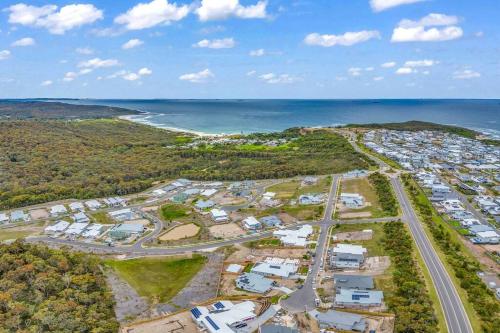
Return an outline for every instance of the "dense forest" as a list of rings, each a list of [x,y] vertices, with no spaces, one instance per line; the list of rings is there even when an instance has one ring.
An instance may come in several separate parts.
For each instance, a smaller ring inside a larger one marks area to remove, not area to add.
[[[407,121],[409,122],[393,123],[381,123],[359,124],[350,124],[345,127],[352,128],[382,129],[394,130],[399,131],[421,131],[425,130],[446,132],[447,133],[454,134],[468,138],[474,139],[479,133],[473,130],[455,126],[445,125],[428,122],[418,121]]]
[[[52,250],[44,246],[32,245],[18,241],[10,245],[0,244],[0,332],[88,332],[96,333],[117,332],[119,325],[115,319],[112,296],[106,286],[104,277],[100,269],[98,259],[89,255],[60,250]]]
[[[115,107],[88,105],[76,105],[57,102],[47,102],[11,100],[0,100],[0,119],[30,119],[34,118],[39,119],[81,119],[110,118],[123,115],[138,114],[139,112],[122,108]]]
[[[181,145],[186,141],[186,136],[152,127],[115,119],[74,121],[54,120],[34,120],[0,121],[0,209],[15,207],[67,198],[81,199],[111,195],[122,195],[147,189],[155,180],[182,177],[199,180],[235,180],[281,178],[299,175],[340,173],[352,169],[368,167],[371,162],[363,155],[354,151],[351,145],[342,136],[326,131],[303,131],[299,129],[291,129],[281,133],[267,134],[266,137],[285,137],[295,139],[280,147],[265,149],[249,149],[248,145],[224,144],[201,145],[195,148],[185,148]]]
[[[398,204],[393,192],[389,181],[386,176],[379,173],[380,172],[376,172],[367,177],[372,186],[374,187],[378,197],[380,205],[386,216],[398,216]]]
[[[408,333],[412,332],[429,333],[437,332],[437,321],[434,313],[433,306],[440,306],[437,304],[433,305],[431,301],[422,276],[417,267],[417,263],[414,254],[414,250],[413,241],[402,222],[393,222],[384,224],[384,247],[390,253],[391,261],[394,265],[393,278],[393,282],[396,288],[395,293],[386,299],[388,306],[396,315],[396,320],[394,330],[395,333],[403,332]]]

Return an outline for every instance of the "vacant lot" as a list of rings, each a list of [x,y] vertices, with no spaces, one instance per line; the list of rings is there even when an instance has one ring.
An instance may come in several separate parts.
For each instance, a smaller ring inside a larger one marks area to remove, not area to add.
[[[125,260],[106,260],[105,264],[115,270],[119,276],[129,283],[137,292],[141,296],[147,297],[149,301],[155,303],[162,302],[166,302],[173,298],[178,292],[184,288],[187,284],[205,264],[206,258],[202,256],[194,256],[191,258],[173,258],[169,257],[153,258],[144,258]]]
[[[358,232],[364,230],[373,230],[371,239],[365,240],[350,241],[349,244],[358,244],[364,246],[368,251],[368,256],[379,256],[386,255],[384,250],[382,241],[384,234],[383,223],[365,223],[361,224],[344,224],[338,225],[338,227],[334,229],[334,236],[339,233],[343,234],[347,232]]]
[[[240,228],[237,224],[233,223],[230,223],[226,224],[214,225],[210,227],[209,226],[209,231],[212,236],[216,238],[230,238],[239,236],[245,234],[245,231]]]
[[[189,213],[188,209],[186,206],[174,204],[167,204],[160,207],[160,215],[164,220],[168,221],[177,220],[187,216]]]
[[[187,224],[175,227],[166,233],[159,237],[160,240],[165,241],[179,240],[180,239],[193,237],[199,232],[200,228],[200,227],[192,223],[188,223],[190,224]]]
[[[276,193],[276,198],[279,199],[290,199],[296,196],[297,191],[300,185],[300,181],[298,180],[292,180],[294,181],[290,181],[277,184],[267,188],[267,191]]]
[[[379,203],[378,197],[374,189],[367,178],[355,178],[353,179],[343,179],[341,191],[345,193],[357,193],[363,196],[365,200],[365,206],[361,208],[357,209],[350,209],[342,206],[340,216],[342,218],[370,217],[380,217],[384,215]],[[365,213],[363,216],[358,216],[346,215],[349,213],[354,213]],[[366,213],[370,213],[368,217]]]
[[[38,224],[31,225],[19,226],[17,227],[0,229],[0,241],[13,240],[27,237],[33,235],[37,234],[43,231],[43,223],[36,223]]]

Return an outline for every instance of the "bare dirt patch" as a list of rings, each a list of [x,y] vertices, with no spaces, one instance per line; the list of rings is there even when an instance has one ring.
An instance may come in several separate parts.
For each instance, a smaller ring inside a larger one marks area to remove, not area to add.
[[[187,224],[175,227],[158,238],[161,240],[164,241],[178,240],[180,239],[193,237],[199,232],[200,228],[200,227],[192,223],[188,223],[190,224]]]
[[[124,221],[123,224],[140,224],[144,226],[146,226],[150,224],[151,222],[147,219],[136,219],[134,220]]]
[[[49,218],[49,213],[44,209],[34,209],[29,212],[30,215],[32,220],[36,220],[45,219]]]
[[[134,325],[126,326],[121,329],[121,333],[198,333],[197,325],[192,321],[191,315],[189,311],[185,311],[180,313],[170,316],[147,322],[141,323]]]
[[[350,212],[348,213],[340,213],[340,218],[348,219],[353,218],[368,218],[372,216],[372,213],[370,212]]]
[[[355,232],[347,232],[339,233],[334,236],[336,241],[358,241],[371,240],[373,236],[373,232],[353,231]]]
[[[384,274],[384,271],[389,268],[390,264],[390,257],[386,256],[380,256],[378,257],[370,257],[366,258],[365,262],[363,263],[362,268],[363,269],[365,274],[368,273],[371,275],[380,275]]]
[[[141,210],[145,212],[156,212],[158,210],[159,206],[150,206],[148,207],[143,207]]]
[[[209,226],[209,231],[212,236],[216,238],[228,238],[237,237],[245,234],[245,230],[244,232],[237,224],[233,223],[226,223],[228,224],[224,224],[214,225],[210,227]]]

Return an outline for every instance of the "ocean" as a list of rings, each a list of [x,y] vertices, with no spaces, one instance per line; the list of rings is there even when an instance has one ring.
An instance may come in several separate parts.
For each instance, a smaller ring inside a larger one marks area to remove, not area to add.
[[[291,127],[304,126],[333,126],[354,123],[368,123],[401,122],[411,120],[419,120],[464,127],[477,130],[495,137],[500,137],[500,100],[356,100],[125,100],[109,99],[105,100],[89,99],[80,100],[59,100],[66,103],[104,105],[121,107],[145,112],[144,114],[126,117],[131,120],[162,128],[209,134],[226,134],[280,131]]]

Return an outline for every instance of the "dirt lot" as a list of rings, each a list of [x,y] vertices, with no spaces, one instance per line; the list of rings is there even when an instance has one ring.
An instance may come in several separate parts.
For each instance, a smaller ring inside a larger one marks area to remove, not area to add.
[[[123,222],[123,224],[140,224],[144,226],[146,226],[150,224],[151,222],[147,219],[134,219],[136,220],[131,220]]]
[[[159,207],[160,206],[151,206],[147,207],[143,207],[141,210],[145,212],[154,212],[158,211]]]
[[[468,240],[461,238],[464,245],[470,249],[470,250],[482,265],[486,266],[489,270],[496,271],[500,271],[500,265],[487,255],[487,252],[495,252],[500,253],[500,245],[477,245],[472,243]]]
[[[372,216],[372,213],[370,212],[343,212],[341,213],[340,214],[340,218],[343,219],[362,218],[368,218]]]
[[[185,311],[180,313],[160,319],[122,328],[120,333],[198,333],[197,325],[192,321],[191,315],[189,311]]]
[[[50,215],[49,214],[46,209],[35,209],[28,212],[32,220],[36,220],[45,219],[49,218]]]
[[[334,236],[336,241],[356,241],[371,240],[373,236],[372,232],[355,231],[353,232],[347,232],[339,233]]]
[[[212,200],[216,203],[223,206],[230,205],[241,205],[246,203],[248,201],[244,198],[240,197],[236,197],[224,191],[220,192],[219,192],[212,197],[211,200]]]
[[[227,258],[227,262],[236,263],[241,263],[247,261],[257,262],[269,257],[289,258],[294,259],[301,259],[306,254],[308,250],[303,248],[290,249],[284,248],[276,249],[270,248],[254,249],[250,249],[240,245],[237,245],[237,250],[233,253]]]
[[[200,227],[192,223],[188,223],[190,224],[187,224],[175,227],[158,238],[163,241],[177,240],[185,238],[189,238],[194,236],[199,232],[200,228]]]
[[[209,231],[213,237],[218,238],[228,238],[237,237],[245,234],[245,230],[244,232],[237,224],[233,223],[226,223],[228,224],[224,224],[214,225],[210,227],[209,226]]]
[[[369,316],[365,318],[368,324],[368,331],[372,330],[376,332],[383,333],[392,333],[394,329],[394,324],[395,318],[393,317]]]
[[[368,257],[365,261],[361,268],[364,270],[364,274],[376,275],[380,275],[384,274],[384,271],[389,268],[390,264],[390,257],[386,256],[383,256],[379,257]]]

